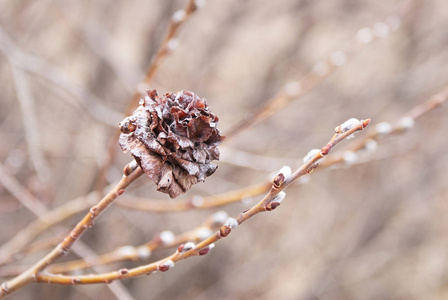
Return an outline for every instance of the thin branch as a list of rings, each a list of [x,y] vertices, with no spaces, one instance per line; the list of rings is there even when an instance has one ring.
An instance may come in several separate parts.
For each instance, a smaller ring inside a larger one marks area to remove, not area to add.
[[[280,91],[270,99],[263,103],[252,112],[246,115],[242,120],[238,122],[225,133],[227,141],[239,134],[243,131],[263,121],[284,108],[292,102],[306,95],[312,91],[322,83],[340,67],[346,64],[350,58],[354,57],[361,52],[362,48],[377,38],[384,38],[388,36],[390,32],[397,30],[401,24],[401,19],[407,15],[411,7],[409,6],[401,10],[401,14],[394,14],[385,18],[383,22],[377,22],[374,26],[361,28],[356,34],[351,43],[346,50],[339,50],[334,52],[326,59],[319,62],[315,63],[311,71],[310,71],[298,81],[292,81],[284,85]]]
[[[203,240],[213,234],[213,232],[223,225],[227,217],[227,213],[220,211],[215,213],[200,225],[193,229],[181,234],[175,235],[169,231],[165,231],[155,237],[146,243],[138,246],[133,246],[129,245],[120,247],[113,251],[95,257],[56,264],[49,267],[47,271],[51,273],[64,273],[76,270],[85,269],[93,266],[110,264],[110,263],[128,260],[143,260],[148,259],[155,250],[176,247],[183,243],[192,242],[197,242]]]
[[[100,122],[106,125],[115,127],[118,120],[123,119],[123,114],[117,112],[103,105],[100,99],[82,87],[71,83],[67,76],[64,72],[39,58],[26,53],[19,49],[10,37],[0,27],[0,50],[8,59],[11,64],[16,67],[38,75],[58,86],[76,97],[79,101],[69,101],[64,97],[60,98],[66,100],[68,104],[83,112],[87,112],[89,117],[96,122]]]
[[[68,202],[61,206],[53,210],[38,215],[39,218],[33,221],[26,227],[14,235],[12,239],[5,243],[0,248],[0,265],[2,265],[9,262],[14,256],[17,253],[31,241],[44,231],[66,220],[74,215],[83,211],[98,201],[99,197],[97,192],[92,192],[86,196],[80,197]],[[24,197],[24,194],[18,194],[17,197],[21,202],[26,201],[30,202],[35,197],[25,200],[30,197]],[[1,175],[2,182],[12,178]],[[3,175],[3,171],[0,167],[0,171]],[[39,211],[34,209],[30,211]]]
[[[59,258],[67,254],[74,243],[88,228],[92,227],[95,220],[116,198],[123,194],[127,187],[144,173],[139,167],[133,168],[137,165],[133,162],[125,167],[123,176],[120,182],[96,205],[92,207],[85,217],[81,220],[64,240],[48,254],[38,262],[20,275],[8,281],[2,283],[0,291],[0,299],[12,293],[24,286],[29,284],[36,280],[36,274],[40,272]]]
[[[162,200],[140,199],[141,198],[127,196],[123,200],[117,201],[117,205],[131,209],[152,212],[159,212],[180,211],[195,208],[207,208],[229,204],[243,199],[249,197],[253,197],[261,194],[265,192],[269,189],[270,183],[266,182],[262,182],[253,186],[208,197],[200,197],[194,196],[181,201],[169,202]],[[368,148],[371,141],[386,137],[388,135],[402,132],[403,121],[408,117],[415,119],[419,118],[425,114],[438,107],[445,102],[448,96],[448,87],[442,91],[432,96],[426,101],[413,108],[392,127],[389,128],[389,133],[378,131],[374,127],[362,138],[352,143],[348,146],[346,151],[329,155],[320,165],[320,169],[343,163],[348,163],[347,158],[347,151],[353,152],[359,151]],[[85,197],[81,197],[68,202],[62,206],[42,216],[45,221],[39,220],[34,221],[26,228],[20,232],[9,242],[0,247],[0,264],[4,263],[3,249],[15,239],[23,240],[23,243],[11,243],[10,249],[19,249],[25,245],[33,238],[42,232],[51,227],[86,209],[97,201],[98,194],[93,192]],[[6,253],[12,253],[9,249]]]
[[[260,212],[270,211],[276,208],[284,197],[280,193],[300,177],[311,172],[317,167],[318,161],[328,154],[331,149],[341,141],[358,131],[363,129],[370,123],[370,119],[360,121],[343,131],[337,132],[329,142],[317,153],[296,171],[291,175],[280,173],[274,178],[273,183],[269,192],[260,202],[250,209],[240,214],[237,219],[229,218],[223,226],[213,235],[191,248],[185,245],[181,245],[175,253],[165,258],[153,263],[130,269],[121,269],[116,271],[95,275],[69,276],[35,272],[34,281],[40,283],[46,283],[70,285],[83,284],[110,283],[116,280],[127,279],[151,274],[156,271],[166,271],[173,267],[175,263],[193,256],[198,256],[207,254],[216,242],[222,238],[227,236],[231,233],[232,229],[241,224]]]
[[[386,122],[379,122],[375,127],[370,129],[366,135],[352,144],[344,151],[339,155],[334,155],[325,160],[322,164],[322,167],[328,167],[328,166],[347,161],[347,153],[354,153],[354,152],[369,148],[369,144],[391,135],[400,134],[413,127],[416,119],[420,118],[427,113],[441,106],[448,98],[448,85],[442,91],[431,96],[429,99],[413,108],[407,113],[393,124]]]
[[[26,189],[15,179],[7,172],[4,167],[0,163],[0,181],[3,186],[17,199],[23,204],[26,208],[37,216],[38,216],[46,212],[46,208],[44,204],[43,204],[37,199]]]
[[[268,191],[270,186],[270,182],[263,182],[247,187],[230,191],[220,194],[205,197],[195,196],[177,201],[155,200],[151,200],[134,197],[125,197],[131,201],[117,201],[117,205],[130,209],[151,212],[175,212],[184,211],[192,209],[203,209],[221,206],[240,201],[243,199],[259,195]]]
[[[25,137],[27,142],[30,158],[37,175],[42,183],[48,183],[51,178],[51,170],[46,160],[42,151],[40,134],[39,133],[37,121],[35,117],[36,115],[33,96],[30,88],[27,74],[12,64],[11,63],[13,77],[16,89],[17,97],[22,113],[22,120],[25,131]]]

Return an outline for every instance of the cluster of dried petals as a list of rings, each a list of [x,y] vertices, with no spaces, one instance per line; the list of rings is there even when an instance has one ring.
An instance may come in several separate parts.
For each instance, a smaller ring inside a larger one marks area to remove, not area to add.
[[[122,133],[119,140],[120,146],[124,152],[131,152],[137,162],[151,180],[157,184],[157,190],[168,194],[172,199],[185,192],[194,184],[213,174],[218,167],[210,162],[219,159],[218,145],[224,140],[217,127],[218,117],[212,113],[205,100],[188,91],[181,91],[175,94],[169,92],[160,98],[155,90],[150,90],[132,115],[124,119],[119,125]]]

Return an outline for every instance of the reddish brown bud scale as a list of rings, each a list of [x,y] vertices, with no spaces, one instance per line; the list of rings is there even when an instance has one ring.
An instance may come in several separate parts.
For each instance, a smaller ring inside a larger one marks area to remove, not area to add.
[[[159,265],[158,268],[159,271],[164,272],[168,271],[170,268],[168,265],[162,264],[163,265]]]
[[[283,173],[279,173],[281,174],[276,174],[278,175],[274,178],[273,183],[276,188],[280,187],[284,182],[285,181],[285,177]]]
[[[199,251],[198,253],[200,256],[208,254],[210,250],[210,247],[207,246],[207,247]]]
[[[181,244],[178,248],[177,250],[178,252],[182,252],[183,248],[184,248],[185,244]]]
[[[326,156],[330,151],[332,147],[332,146],[329,142],[328,144],[324,146],[321,150],[321,152],[322,156]]]
[[[272,202],[272,201],[268,203],[265,208],[266,208],[266,211],[271,211],[277,208],[280,204],[280,202]]]
[[[118,196],[120,196],[126,191],[124,189],[120,189],[117,193]]]
[[[118,271],[120,275],[125,275],[129,272],[128,269],[122,268],[124,269],[121,269]]]
[[[219,233],[221,237],[225,237],[229,235],[232,229],[229,226],[225,225],[220,228]]]
[[[370,124],[371,120],[372,119],[366,119],[367,120],[363,120],[362,124],[364,129],[366,127]]]

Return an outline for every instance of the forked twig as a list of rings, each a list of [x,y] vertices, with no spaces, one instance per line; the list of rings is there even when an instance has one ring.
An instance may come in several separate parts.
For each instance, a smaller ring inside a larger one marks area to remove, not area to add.
[[[34,265],[18,276],[8,281],[3,282],[0,289],[0,299],[22,287],[35,281],[37,274],[45,269],[49,265],[53,263],[57,259],[67,254],[74,243],[88,228],[92,227],[95,220],[116,198],[123,194],[126,188],[139,177],[143,174],[143,171],[137,167],[137,164],[133,161],[124,168],[124,174],[121,180],[97,205],[93,206],[87,214],[64,239],[63,241],[48,254]]]
[[[245,198],[259,195],[268,191],[270,187],[270,182],[266,181],[247,187],[207,197],[199,197],[195,196],[182,200],[170,202],[160,200],[142,199],[128,196],[115,204],[129,209],[152,212],[166,212],[181,211],[196,208],[207,208],[225,205],[235,202],[240,201]],[[350,158],[358,151],[368,148],[371,142],[384,138],[392,134],[399,134],[408,127],[412,119],[417,119],[443,104],[448,99],[448,86],[444,90],[432,96],[426,101],[418,105],[413,108],[393,125],[389,125],[383,122],[368,131],[367,134],[350,144],[344,151],[330,155],[320,163],[320,169],[332,166],[336,164],[347,162],[348,158],[347,153],[351,153]],[[14,252],[18,251],[38,235],[47,229],[61,222],[86,209],[97,201],[98,195],[95,191],[86,196],[74,199],[59,207],[40,216],[41,217],[19,232],[9,241],[0,247],[0,265],[8,262]],[[3,175],[3,179],[8,178]]]
[[[18,280],[22,275],[2,285],[2,293],[6,294],[32,282],[42,283],[65,284],[69,285],[80,284],[110,283],[116,280],[132,278],[150,274],[156,271],[166,271],[173,267],[175,262],[194,256],[206,255],[218,240],[229,235],[233,228],[243,223],[258,213],[275,209],[280,203],[284,196],[283,190],[300,177],[313,171],[318,166],[318,161],[328,154],[332,148],[344,139],[350,136],[356,132],[363,129],[370,123],[370,119],[361,121],[352,122],[344,127],[347,122],[338,128],[337,132],[329,142],[319,151],[308,160],[297,170],[292,175],[285,171],[278,173],[274,179],[270,190],[264,198],[257,204],[250,209],[240,214],[236,219],[228,218],[226,222],[215,234],[196,245],[189,243],[180,246],[174,254],[156,262],[130,269],[121,269],[117,271],[94,275],[72,276],[57,275],[44,273],[41,272],[48,264],[45,259],[23,274],[27,275],[24,279]],[[88,224],[91,214],[90,212],[77,226],[74,231],[78,228]],[[60,255],[50,254],[50,263]],[[76,239],[68,236],[69,245],[73,243]],[[61,247],[57,247],[53,252],[61,253]]]

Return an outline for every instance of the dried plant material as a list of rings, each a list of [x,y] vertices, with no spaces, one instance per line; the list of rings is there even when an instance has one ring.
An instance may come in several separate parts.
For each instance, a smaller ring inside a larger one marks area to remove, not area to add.
[[[124,152],[130,151],[137,162],[151,180],[157,184],[157,190],[168,194],[172,199],[185,192],[194,184],[213,174],[218,167],[210,162],[219,159],[219,153],[218,146],[224,139],[217,128],[218,118],[212,113],[205,100],[188,91],[181,91],[176,94],[168,93],[162,97],[158,96],[156,90],[150,90],[132,115],[124,119],[119,125],[122,133],[119,140],[120,146]]]

